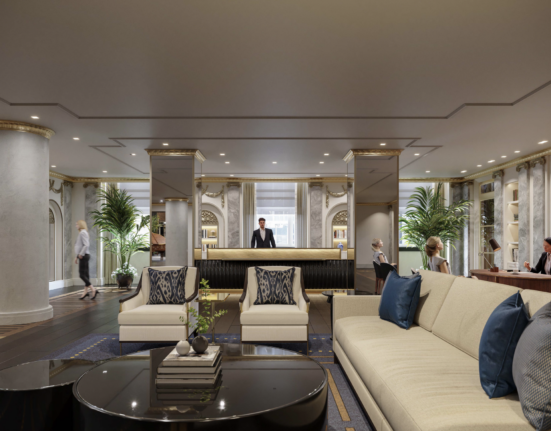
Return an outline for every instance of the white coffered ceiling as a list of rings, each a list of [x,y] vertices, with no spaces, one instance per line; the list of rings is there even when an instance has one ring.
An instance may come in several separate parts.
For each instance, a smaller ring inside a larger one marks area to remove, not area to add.
[[[23,2],[3,2],[0,8],[0,119],[35,122],[57,131],[51,142],[50,161],[57,172],[73,176],[116,176],[149,177],[149,160],[145,148],[197,148],[207,157],[202,173],[209,175],[342,175],[347,171],[342,158],[352,148],[403,148],[400,177],[464,176],[486,168],[490,159],[497,163],[542,149],[538,142],[551,139],[551,2],[538,0],[432,1],[377,1],[289,0],[268,1],[98,0],[91,2],[27,0]]]

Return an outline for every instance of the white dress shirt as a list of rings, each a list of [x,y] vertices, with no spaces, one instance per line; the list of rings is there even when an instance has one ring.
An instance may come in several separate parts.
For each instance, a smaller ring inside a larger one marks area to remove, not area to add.
[[[266,234],[265,229],[260,228],[260,234],[263,241],[265,240],[265,238]]]

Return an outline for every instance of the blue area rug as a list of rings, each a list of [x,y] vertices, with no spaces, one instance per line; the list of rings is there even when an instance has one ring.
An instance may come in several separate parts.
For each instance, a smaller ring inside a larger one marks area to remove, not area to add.
[[[316,360],[327,369],[330,387],[328,405],[329,411],[328,415],[329,419],[328,431],[344,431],[348,430],[361,431],[372,431],[366,418],[340,366],[334,364],[334,356],[330,334],[312,334],[309,338],[309,349],[306,353],[306,343],[263,343],[269,346],[278,347],[306,354]],[[76,358],[96,361],[119,357],[119,341],[118,334],[91,334],[45,356],[40,359],[61,359]],[[171,344],[123,343],[123,355],[154,348],[167,346]],[[216,343],[240,343],[240,334],[215,334]],[[211,341],[212,335],[204,335]]]

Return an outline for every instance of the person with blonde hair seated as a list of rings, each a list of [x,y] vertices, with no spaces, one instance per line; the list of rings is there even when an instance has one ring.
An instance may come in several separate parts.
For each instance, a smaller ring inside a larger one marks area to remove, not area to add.
[[[425,251],[429,259],[428,261],[429,267],[431,271],[439,272],[449,274],[451,273],[449,267],[448,261],[440,256],[440,250],[443,250],[443,244],[439,237],[432,236],[428,238],[425,247]]]
[[[388,263],[388,261],[385,255],[381,250],[382,246],[383,248],[383,243],[382,239],[376,238],[372,240],[372,250],[374,251],[373,260],[379,263]]]

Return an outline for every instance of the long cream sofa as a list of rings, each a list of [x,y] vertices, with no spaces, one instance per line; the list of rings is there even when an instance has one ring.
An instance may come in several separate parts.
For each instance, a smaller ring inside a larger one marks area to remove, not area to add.
[[[422,271],[421,297],[413,326],[407,331],[392,323],[380,319],[378,315],[380,296],[335,296],[333,302],[333,345],[337,361],[341,364],[377,431],[509,431],[529,431],[534,429],[525,419],[516,393],[503,398],[489,399],[482,389],[479,378],[478,355],[479,343],[485,323],[496,306],[520,289],[509,286],[426,271]],[[531,317],[541,306],[551,301],[551,293],[524,290],[521,294]]]

